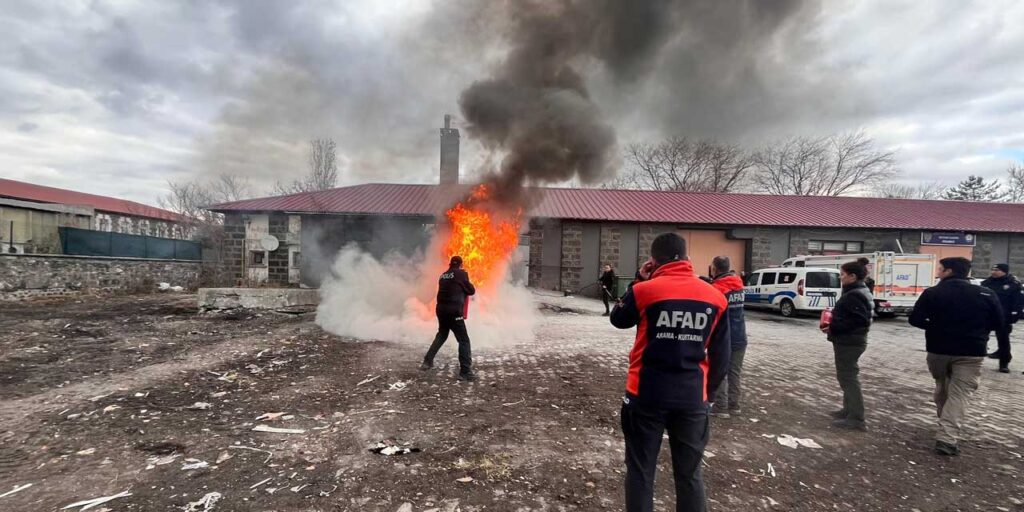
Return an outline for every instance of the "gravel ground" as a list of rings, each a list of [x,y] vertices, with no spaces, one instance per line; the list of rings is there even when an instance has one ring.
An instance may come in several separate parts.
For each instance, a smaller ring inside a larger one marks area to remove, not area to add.
[[[102,297],[55,303],[4,304],[0,322],[0,494],[23,488],[0,499],[0,510],[57,510],[76,501],[130,492],[91,510],[185,510],[190,502],[221,496],[210,510],[509,511],[622,509],[622,442],[617,415],[633,333],[610,327],[598,301],[535,291],[539,318],[534,342],[476,349],[474,354],[481,379],[474,384],[457,383],[454,339],[442,351],[436,371],[422,372],[416,368],[430,337],[417,345],[349,340],[321,332],[311,315],[245,311],[198,315],[193,295]],[[826,413],[840,403],[829,347],[810,318],[785,319],[766,312],[749,312],[744,414],[727,419],[715,418],[704,471],[712,510],[874,510],[885,511],[1024,510],[1022,374],[997,374],[994,361],[987,361],[960,458],[944,459],[931,453],[934,415],[921,333],[900,319],[877,322],[861,365],[870,431],[858,434],[832,430]],[[669,459],[663,452],[657,510],[674,510]],[[823,448],[791,448],[777,442],[780,434],[811,439]],[[404,455],[381,455],[369,450],[379,444],[418,450]]]

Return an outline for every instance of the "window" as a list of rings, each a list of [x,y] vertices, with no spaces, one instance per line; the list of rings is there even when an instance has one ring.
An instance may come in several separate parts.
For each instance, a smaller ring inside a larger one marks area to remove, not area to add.
[[[818,241],[812,240],[808,242],[808,253],[814,255],[826,255],[853,254],[863,252],[863,242],[855,241]]]
[[[762,274],[762,279],[760,285],[772,285],[776,284],[776,280],[777,274],[773,272],[767,272]]]
[[[838,273],[826,272],[807,272],[807,288],[841,288],[840,278]]]
[[[797,273],[792,273],[785,272],[779,274],[778,284],[790,284],[796,281]]]
[[[300,267],[301,263],[301,251],[295,251],[291,253],[292,260],[291,258],[291,267],[296,268]]]
[[[747,286],[757,286],[758,283],[758,279],[761,274],[757,273],[750,274],[752,275],[747,276],[745,284]]]
[[[250,264],[254,266],[265,266],[265,252],[261,251],[250,251]]]

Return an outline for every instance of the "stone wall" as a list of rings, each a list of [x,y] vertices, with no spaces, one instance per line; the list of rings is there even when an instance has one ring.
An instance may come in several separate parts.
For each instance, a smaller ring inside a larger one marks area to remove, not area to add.
[[[528,286],[535,287],[539,287],[541,282],[542,274],[544,230],[540,222],[536,221],[530,221],[529,240],[530,240],[529,253],[528,278]]]
[[[561,283],[563,290],[579,290],[582,282],[583,252],[583,223],[578,221],[565,221],[562,225],[562,249],[561,272]]]
[[[1016,234],[1011,236],[1009,242],[1009,249],[1010,259],[1009,264],[1012,272],[1019,277],[1024,275],[1024,234]]]
[[[603,269],[604,265],[609,264],[614,268],[619,268],[621,244],[622,242],[621,230],[618,225],[610,224],[602,224],[600,231],[600,259],[599,268]]]
[[[289,284],[289,249],[286,241],[288,237],[289,229],[289,219],[288,215],[275,213],[269,216],[269,234],[277,238],[280,243],[277,250],[269,251],[268,258],[268,282],[273,284],[284,285]]]
[[[0,301],[40,297],[54,297],[75,295],[81,293],[145,293],[155,291],[157,283],[163,282],[193,290],[199,285],[202,263],[197,261],[189,261],[47,255],[15,255],[5,254],[0,256]]]
[[[242,280],[242,266],[243,258],[247,256],[245,253],[245,227],[242,215],[228,213],[224,218],[224,237],[222,245],[221,260],[227,272],[236,282]]]

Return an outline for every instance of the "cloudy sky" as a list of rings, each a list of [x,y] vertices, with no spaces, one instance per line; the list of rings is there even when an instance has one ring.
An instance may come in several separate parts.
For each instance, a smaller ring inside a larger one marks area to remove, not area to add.
[[[390,182],[429,183],[437,180],[437,130],[445,113],[459,114],[459,92],[496,70],[508,50],[507,3],[484,0],[135,1],[13,1],[0,10],[0,171],[2,177],[155,203],[169,181],[227,173],[248,176],[259,193],[298,176],[305,167],[305,148],[310,137],[330,137],[338,142],[341,183]],[[686,4],[661,48],[627,80],[608,71],[607,61],[581,58],[577,65],[600,112],[615,128],[620,145],[672,135],[709,137],[753,146],[790,135],[864,129],[886,148],[897,149],[903,182],[958,181],[970,173],[999,178],[1009,165],[1024,158],[1024,1],[786,1],[788,8],[770,13],[751,8],[746,0]],[[493,159],[463,132],[463,174],[473,174]]]

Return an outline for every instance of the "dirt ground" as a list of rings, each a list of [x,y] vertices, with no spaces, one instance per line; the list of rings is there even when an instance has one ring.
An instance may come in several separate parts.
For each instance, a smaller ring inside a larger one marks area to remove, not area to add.
[[[0,499],[0,511],[53,511],[77,501],[130,492],[89,510],[272,510],[435,511],[622,510],[623,465],[618,413],[631,334],[609,328],[594,303],[537,296],[543,318],[535,345],[477,351],[480,382],[469,384],[455,381],[454,339],[432,373],[417,370],[429,338],[419,348],[385,341],[359,342],[326,334],[313,323],[314,315],[246,311],[200,314],[189,294],[131,297],[95,297],[64,302],[0,304],[0,494],[32,484]],[[826,360],[809,368],[800,388],[792,382],[783,340],[759,357],[747,355],[746,405],[742,416],[715,420],[704,472],[712,510],[920,510],[1024,510],[1020,429],[1007,433],[1008,443],[976,438],[958,459],[943,459],[931,453],[931,424],[876,421],[868,433],[833,432],[816,400],[834,400],[838,392]],[[926,412],[929,389],[909,387],[883,375],[864,377],[886,417]],[[803,324],[782,325],[768,314],[750,314],[751,333],[784,338]],[[671,467],[665,449],[659,476],[657,510],[672,510]],[[815,440],[822,448],[788,448],[769,435],[788,434]],[[418,451],[390,456],[369,451],[381,441]],[[1020,417],[1020,387],[1009,380],[1005,392]],[[187,505],[215,492],[222,498],[210,507]],[[258,427],[294,429],[291,433],[253,431]]]

